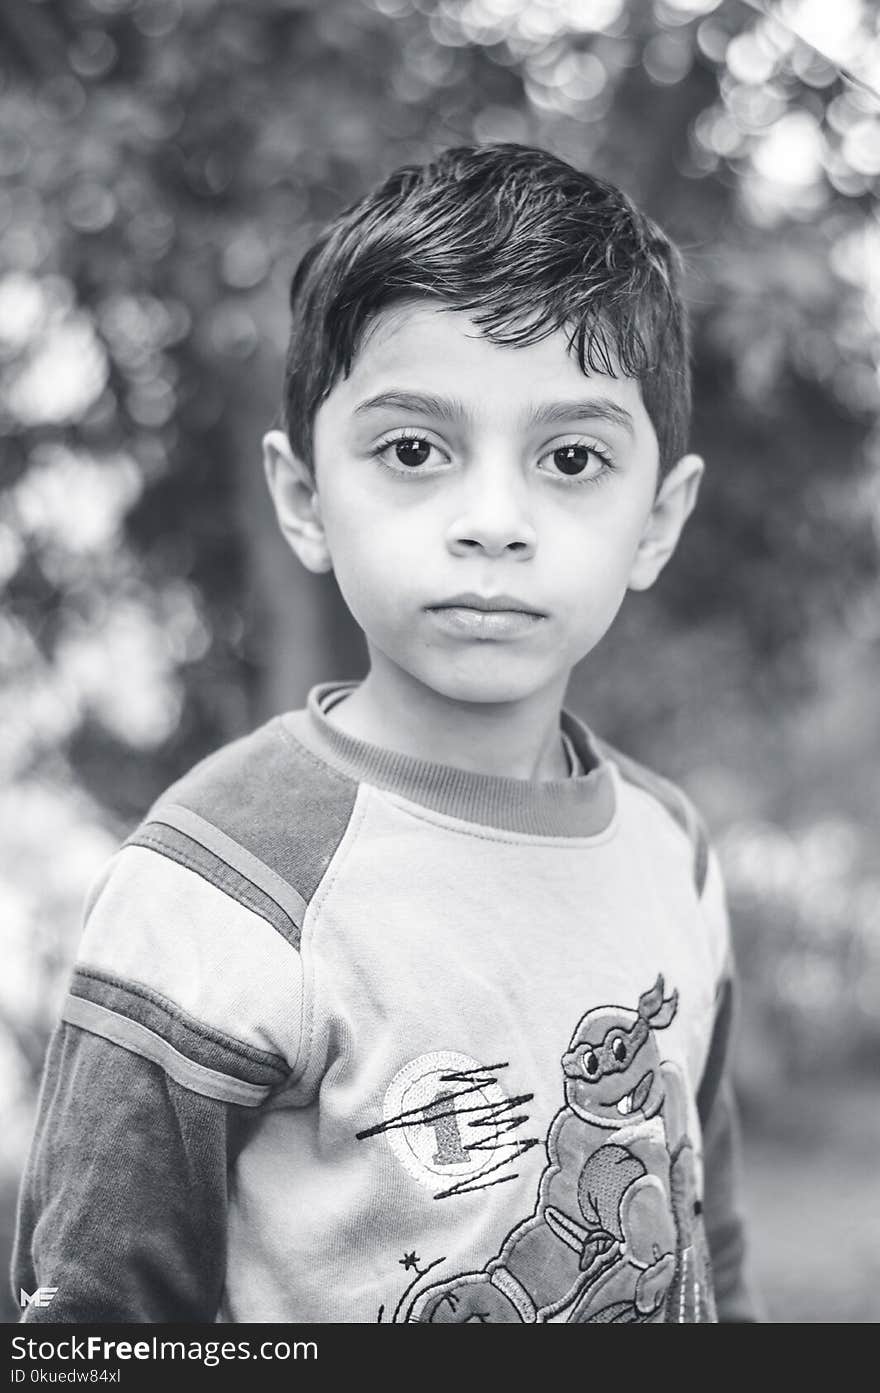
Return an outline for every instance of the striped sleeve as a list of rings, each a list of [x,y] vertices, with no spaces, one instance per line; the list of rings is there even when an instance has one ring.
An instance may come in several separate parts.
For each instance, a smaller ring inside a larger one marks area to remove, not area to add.
[[[155,1062],[184,1087],[220,1100],[255,1107],[297,1067],[302,998],[299,935],[305,905],[296,892],[253,856],[189,810],[172,808],[143,825],[117,855],[91,898],[63,1020]]]
[[[108,865],[87,900],[84,930],[66,1001],[45,1062],[35,1129],[20,1192],[13,1266],[14,1291],[58,1287],[48,1308],[27,1307],[27,1321],[214,1321],[225,1280],[228,1176],[266,1108],[303,1101],[296,1086],[303,1069],[303,999],[300,936],[305,910],[343,837],[357,794],[357,783],[329,769],[286,733],[277,718],[208,756],[170,787]]]
[[[25,1321],[214,1321],[225,1279],[228,1174],[266,1099],[289,1081],[297,1068],[300,1045],[301,977],[298,943],[304,904],[295,890],[255,857],[188,809],[173,807],[153,816],[117,854],[93,891],[68,995],[45,1062],[36,1126],[20,1194],[13,1271],[14,1292],[52,1286],[58,1291],[49,1308],[27,1307]]]
[[[34,1137],[20,1191],[12,1274],[14,1295],[50,1286],[57,1290],[50,1307],[27,1306],[23,1321],[52,1323],[214,1321],[225,1279],[228,1166],[245,1138],[252,1110],[183,1088],[156,1063],[91,1032],[62,1021],[54,1033],[45,1064]]]

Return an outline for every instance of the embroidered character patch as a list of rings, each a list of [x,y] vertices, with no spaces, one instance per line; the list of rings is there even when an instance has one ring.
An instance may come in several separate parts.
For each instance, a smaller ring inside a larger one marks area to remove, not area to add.
[[[566,1102],[552,1120],[547,1139],[547,1157],[533,1214],[511,1230],[498,1253],[480,1271],[462,1273],[422,1290],[412,1301],[407,1319],[422,1322],[570,1322],[631,1323],[714,1320],[715,1312],[698,1193],[696,1157],[687,1133],[685,1085],[677,1065],[661,1060],[656,1033],[670,1025],[677,1011],[677,992],[665,998],[663,976],[639,999],[637,1011],[615,1006],[596,1007],[581,1019],[562,1061]],[[431,1106],[446,1107],[441,1097],[450,1080],[447,1068],[445,1084],[434,1074],[432,1098],[402,1086],[396,1123],[386,1120],[387,1130]],[[458,1133],[465,1168],[473,1146]],[[475,1090],[490,1104],[488,1083]],[[470,1061],[460,1077],[476,1068]]]

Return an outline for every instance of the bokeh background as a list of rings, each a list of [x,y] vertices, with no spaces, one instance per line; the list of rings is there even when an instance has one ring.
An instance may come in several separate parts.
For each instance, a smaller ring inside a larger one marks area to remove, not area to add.
[[[702,808],[725,864],[743,987],[737,1053],[755,1273],[772,1320],[871,1321],[880,1317],[880,597],[880,218],[880,18],[868,0],[159,0],[5,0],[0,14],[0,584],[0,818],[0,1096],[0,1258],[4,1268],[45,1045],[64,990],[89,882],[164,785],[207,752],[302,698],[313,681],[361,674],[364,650],[330,578],[306,575],[275,532],[259,465],[259,437],[277,414],[291,271],[320,224],[394,167],[455,143],[504,139],[538,144],[623,185],[677,238],[687,253],[696,360],[695,444],[710,462],[702,500],[675,562],[653,593],[630,597],[613,632],[574,675],[569,702],[604,735],[682,783]],[[4,1318],[17,1314],[3,1283]]]

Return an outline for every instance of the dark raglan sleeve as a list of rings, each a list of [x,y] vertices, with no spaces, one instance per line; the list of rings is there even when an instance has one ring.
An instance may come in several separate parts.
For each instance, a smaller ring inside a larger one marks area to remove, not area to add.
[[[703,894],[704,904],[718,947],[720,966],[711,1039],[697,1099],[703,1139],[704,1181],[704,1220],[709,1245],[718,1318],[722,1322],[753,1322],[762,1319],[760,1305],[748,1276],[746,1258],[746,1224],[742,1196],[740,1129],[732,1076],[732,1048],[736,993],[736,980],[721,873],[715,852],[710,850]]]
[[[55,1288],[49,1306],[27,1305],[22,1319],[29,1322],[125,1322],[212,1321],[218,1308],[225,1275],[227,1194],[227,1172],[246,1119],[246,1110],[180,1086],[156,1063],[75,1025],[59,1023],[47,1055],[33,1143],[21,1186],[13,1267],[13,1294]]]
[[[19,1196],[12,1274],[14,1298],[41,1288],[57,1289],[49,1304],[26,1306],[25,1322],[117,1322],[215,1321],[225,1282],[229,1172],[269,1096],[289,1081],[299,1045],[300,959],[278,905],[227,867],[224,872],[166,830],[166,837],[125,846],[114,858],[91,898],[70,989],[45,1059],[34,1133]]]

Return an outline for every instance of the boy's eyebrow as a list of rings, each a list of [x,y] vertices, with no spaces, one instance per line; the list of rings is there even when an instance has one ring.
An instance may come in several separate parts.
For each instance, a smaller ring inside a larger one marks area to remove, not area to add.
[[[357,405],[354,414],[359,415],[375,409],[388,408],[404,409],[433,415],[446,419],[461,419],[467,416],[467,411],[463,404],[456,399],[448,399],[427,394],[398,390],[391,390],[367,399]]]
[[[600,419],[623,428],[631,437],[635,432],[635,425],[631,414],[623,407],[608,397],[596,397],[547,403],[530,411],[528,415],[528,424],[548,424],[571,420]]]
[[[531,409],[526,416],[526,425],[531,426],[575,420],[600,419],[624,429],[632,436],[635,430],[633,418],[627,410],[606,396],[547,403]],[[355,407],[354,414],[358,415],[384,408],[393,408],[433,415],[442,419],[465,419],[468,414],[467,408],[457,399],[449,399],[429,394],[398,390],[390,390],[364,400]]]

